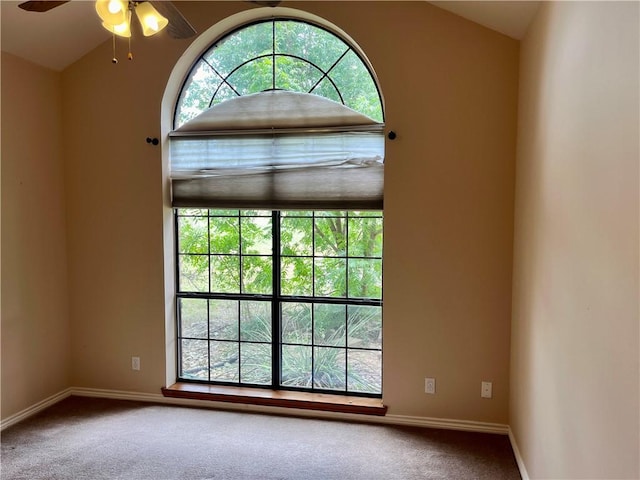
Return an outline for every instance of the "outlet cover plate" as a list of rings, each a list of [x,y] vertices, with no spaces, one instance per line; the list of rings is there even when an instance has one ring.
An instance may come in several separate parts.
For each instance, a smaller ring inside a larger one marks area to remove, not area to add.
[[[435,394],[435,378],[426,377],[425,380],[425,393],[430,394]]]
[[[492,398],[492,382],[487,382],[483,381],[481,385],[481,397],[484,398]]]

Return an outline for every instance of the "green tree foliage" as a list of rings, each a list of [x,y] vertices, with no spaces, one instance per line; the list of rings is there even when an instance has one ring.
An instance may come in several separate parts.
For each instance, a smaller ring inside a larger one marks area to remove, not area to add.
[[[291,211],[282,213],[280,225],[282,294],[286,295],[381,299],[382,259],[382,218],[380,212],[304,212]],[[180,266],[179,290],[185,292],[239,293],[272,294],[272,242],[273,226],[270,212],[258,211],[210,211],[199,209],[181,209],[178,218],[179,231],[178,242]]]

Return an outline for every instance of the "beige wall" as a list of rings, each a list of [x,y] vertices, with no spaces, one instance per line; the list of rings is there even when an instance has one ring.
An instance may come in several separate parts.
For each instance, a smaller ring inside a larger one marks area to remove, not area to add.
[[[65,218],[61,148],[61,89],[60,74],[42,68],[3,52],[1,57],[2,143],[1,187],[2,197],[1,235],[2,259],[1,281],[2,301],[1,309],[2,351],[1,355],[2,401],[1,415],[3,419],[69,387],[69,355],[70,347],[65,237]]]
[[[635,2],[544,2],[522,45],[521,56],[516,205],[511,374],[511,427],[531,478],[639,478],[639,319],[638,315],[639,219],[639,5]]]
[[[392,414],[436,417],[507,423],[508,409],[514,171],[517,104],[518,42],[422,2],[287,2],[287,7],[305,9],[326,19],[349,33],[368,55],[379,77],[385,99],[388,127],[398,132],[398,139],[387,146],[385,207],[384,352],[384,400]],[[165,337],[164,275],[174,275],[171,269],[164,270],[163,224],[161,148],[146,144],[147,136],[161,136],[161,101],[171,70],[190,41],[138,37],[133,40],[134,61],[126,61],[126,43],[118,42],[120,64],[112,65],[111,42],[107,42],[62,72],[63,126],[70,304],[73,386],[155,393],[166,383],[165,343],[171,344],[171,336]],[[247,2],[181,2],[180,8],[200,32],[237,11],[256,8]],[[494,399],[480,399],[480,381],[494,381]],[[437,395],[429,396],[424,393],[424,376],[437,377]],[[142,370],[134,373],[130,367],[130,356],[141,356]]]

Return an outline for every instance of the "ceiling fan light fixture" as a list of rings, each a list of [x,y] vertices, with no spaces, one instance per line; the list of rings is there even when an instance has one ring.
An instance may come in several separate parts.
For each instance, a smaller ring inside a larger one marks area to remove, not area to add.
[[[128,19],[126,21],[118,25],[109,25],[104,22],[102,24],[103,27],[110,32],[121,37],[130,38],[131,36],[130,23]]]
[[[163,16],[147,1],[139,3],[135,8],[136,14],[140,22],[144,36],[151,36],[159,32],[168,25],[168,19]]]
[[[124,24],[128,19],[128,1],[120,0],[97,0],[95,4],[96,12],[104,23],[110,26],[114,26]],[[111,31],[108,27],[107,29]]]

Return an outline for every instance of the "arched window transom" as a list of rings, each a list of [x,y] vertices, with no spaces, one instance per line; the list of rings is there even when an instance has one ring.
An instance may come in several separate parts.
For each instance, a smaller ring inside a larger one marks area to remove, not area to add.
[[[174,128],[178,128],[207,109],[230,99],[269,90],[281,90],[318,95],[342,104],[382,124],[384,116],[381,98],[372,73],[357,51],[336,35],[322,27],[298,20],[288,19],[267,19],[235,30],[222,38],[201,55],[192,68],[183,85],[175,111]]]

